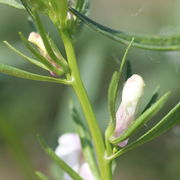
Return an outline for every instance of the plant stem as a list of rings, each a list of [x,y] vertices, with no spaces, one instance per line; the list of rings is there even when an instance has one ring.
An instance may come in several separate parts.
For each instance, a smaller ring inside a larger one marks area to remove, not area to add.
[[[71,72],[71,77],[73,81],[72,86],[81,104],[86,119],[93,141],[94,145],[100,172],[102,180],[112,180],[112,175],[111,168],[109,162],[110,161],[105,160],[104,156],[105,154],[105,147],[103,138],[99,127],[95,116],[87,94],[82,81],[81,79],[76,60],[76,58],[73,46],[72,41],[68,33],[60,31],[61,37],[63,41],[65,48],[68,61]]]

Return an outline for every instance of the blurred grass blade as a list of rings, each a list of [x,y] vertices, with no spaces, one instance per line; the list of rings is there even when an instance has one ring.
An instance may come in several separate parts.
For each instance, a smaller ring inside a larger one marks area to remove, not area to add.
[[[14,67],[3,64],[0,63],[0,72],[6,74],[11,75],[13,76],[22,78],[27,79],[41,81],[52,82],[65,84],[69,84],[69,82],[67,80],[55,78],[47,76],[44,76],[28,72]]]
[[[147,35],[135,34],[126,32],[118,31],[102,25],[85,16],[76,10],[72,8],[70,8],[70,11],[79,18],[90,27],[99,33],[100,33],[116,41],[127,45],[131,40],[133,36],[135,39],[132,45],[132,46],[145,49],[154,50],[171,51],[176,50],[180,50],[180,34],[170,35],[164,36],[166,35]]]
[[[25,10],[24,6],[20,3],[14,0],[0,0],[0,4],[2,4],[15,8]]]
[[[49,180],[49,178],[42,173],[38,171],[35,172],[35,173],[38,179],[41,180]]]
[[[160,86],[157,86],[153,93],[151,98],[142,112],[143,113],[148,109],[156,102],[159,95],[158,90],[159,92]]]
[[[34,168],[31,160],[23,143],[22,137],[20,135],[16,129],[15,125],[3,116],[1,112],[0,113],[0,134],[1,140],[2,140],[6,143],[7,143],[8,150],[12,153],[13,157],[14,159],[15,157],[16,162],[20,169],[20,171],[26,180],[31,180],[35,178],[34,175]],[[2,161],[1,161],[2,163],[4,162]],[[2,148],[2,143],[1,146]],[[2,153],[1,156],[3,155]],[[2,180],[4,179],[3,177]]]
[[[139,138],[119,151],[113,155],[109,157],[106,158],[110,160],[114,159],[119,156],[137,147],[154,139],[160,135],[164,133],[175,125],[175,124],[180,123],[180,103],[178,103],[167,115],[152,128],[147,132]]]
[[[80,119],[80,117],[77,110],[73,104],[71,104],[71,114],[73,119],[75,123],[77,132],[80,138],[81,143],[84,156],[89,165],[92,172],[97,179],[98,180],[99,178],[99,174],[98,169],[95,158],[94,158],[95,156],[93,150],[93,148],[89,132],[88,131]]]
[[[38,139],[43,149],[52,160],[62,169],[74,180],[84,180],[78,175],[80,174],[78,174],[67,164],[59,157],[57,156],[53,150],[49,147],[47,145],[42,138],[38,136]]]
[[[50,70],[45,66],[45,65],[38,61],[25,55],[21,52],[15,48],[10,44],[6,41],[3,42],[9,47],[9,48],[22,57],[31,63],[37,65],[35,66],[39,66],[39,67],[44,69],[48,71]]]
[[[115,115],[115,111],[116,99],[119,85],[120,79],[122,75],[123,70],[126,60],[127,55],[132,44],[134,40],[134,39],[133,37],[127,48],[124,54],[120,65],[119,70],[114,72],[111,80],[110,83],[108,90],[108,101],[109,109],[112,121],[115,126],[115,120],[116,122]]]
[[[113,137],[110,138],[110,142],[114,144],[118,144],[129,137],[130,136],[140,127],[154,116],[162,107],[166,101],[170,94],[169,92],[165,94],[153,105],[135,120],[132,124],[121,136],[117,138]]]

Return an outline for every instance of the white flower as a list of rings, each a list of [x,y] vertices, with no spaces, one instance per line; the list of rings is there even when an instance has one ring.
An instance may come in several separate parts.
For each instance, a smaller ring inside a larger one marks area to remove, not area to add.
[[[83,156],[80,140],[78,135],[74,133],[67,133],[59,137],[58,142],[58,146],[55,151],[56,154],[61,158],[71,167],[83,178],[86,180],[94,180],[94,178],[89,166],[87,162],[85,162],[85,160]],[[72,180],[72,179],[69,175],[65,173],[64,176],[64,180]]]
[[[128,79],[124,86],[122,94],[122,101],[120,105],[116,114],[116,125],[114,137],[118,137],[130,126],[134,119],[138,103],[143,93],[144,88],[145,84],[141,76],[135,74]],[[120,147],[124,147],[128,142],[128,139],[118,144]]]

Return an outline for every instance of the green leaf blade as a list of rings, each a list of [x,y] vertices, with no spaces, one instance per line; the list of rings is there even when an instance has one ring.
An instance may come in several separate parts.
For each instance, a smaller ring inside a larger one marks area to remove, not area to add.
[[[38,171],[35,172],[35,173],[38,179],[41,180],[49,180],[49,178],[42,173]]]
[[[44,76],[28,72],[14,67],[3,64],[0,63],[0,72],[6,74],[13,76],[18,77],[25,79],[40,81],[52,82],[66,84],[70,84],[70,82],[66,80],[55,78],[47,76]]]
[[[139,48],[151,50],[168,51],[180,50],[180,34],[170,35],[165,36],[161,35],[144,35],[129,33],[116,30],[110,28],[102,25],[85,16],[79,12],[72,8],[70,8],[70,11],[79,18],[86,24],[97,32],[118,42],[122,43],[126,45],[131,41],[132,37],[134,37],[135,38],[133,43],[132,46]]]
[[[58,156],[55,153],[51,148],[47,146],[47,145],[44,141],[43,139],[38,136],[38,139],[43,149],[51,159],[55,162],[56,162],[56,164],[68,174],[72,179],[77,180],[84,180],[78,175],[80,174],[78,174],[67,164]]]

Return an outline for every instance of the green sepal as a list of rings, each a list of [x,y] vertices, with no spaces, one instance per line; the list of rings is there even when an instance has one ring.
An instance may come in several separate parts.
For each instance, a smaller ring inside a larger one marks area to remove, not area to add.
[[[12,0],[0,0],[0,4],[2,4],[15,8],[23,10],[25,10],[24,6],[20,3],[16,2],[18,1]]]
[[[80,116],[77,110],[73,104],[71,104],[70,107],[72,118],[75,124],[76,130],[80,138],[81,143],[82,147],[82,149],[86,162],[88,162],[90,168],[92,173],[93,173],[95,178],[98,180],[99,178],[99,174],[97,165],[96,161],[94,157],[95,157],[93,150],[93,148],[91,140],[90,135],[87,129],[81,120]]]
[[[11,75],[17,77],[21,77],[19,78],[34,80],[38,81],[53,82],[57,83],[68,84],[72,83],[68,81],[63,79],[55,78],[47,76],[44,76],[28,72],[14,67],[3,64],[0,63],[0,72],[6,74]]]
[[[134,37],[134,41],[132,45],[133,46],[139,48],[153,50],[169,51],[180,50],[180,34],[168,35],[167,36],[163,35],[146,35],[136,34],[125,32],[120,31],[112,29],[108,27],[102,25],[85,16],[76,10],[72,8],[70,8],[70,11],[79,18],[86,24],[93,29],[99,33],[116,41],[127,45],[131,40],[133,36]]]
[[[175,124],[180,123],[180,103],[179,103],[163,118],[153,127],[147,132],[136,140],[114,154],[108,157],[105,157],[109,160],[112,160],[125,153],[140,146],[141,145],[146,143],[154,139],[164,133],[168,130],[172,128]]]
[[[41,172],[37,171],[36,170],[35,174],[39,180],[48,180],[50,179]]]
[[[49,147],[48,146],[40,136],[38,136],[38,139],[40,144],[42,148],[53,161],[64,171],[74,180],[83,180],[79,175],[79,174],[74,171],[67,163],[58,156],[57,156],[53,150]]]
[[[149,120],[162,108],[164,104],[167,100],[170,94],[168,91],[167,93],[166,93],[154,104],[141,115],[131,124],[129,128],[125,131],[124,132],[120,137],[116,138],[117,137],[112,137],[110,138],[110,142],[113,144],[118,144],[126,139],[130,136],[139,128],[143,125]]]

